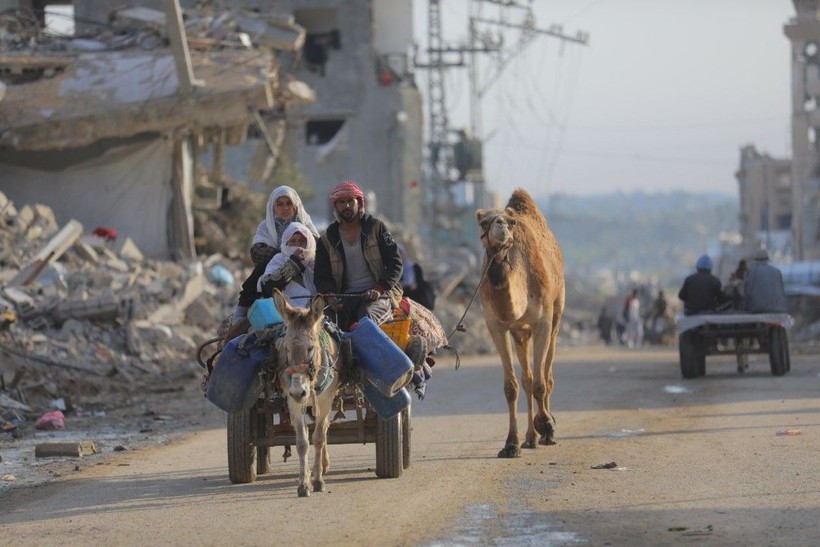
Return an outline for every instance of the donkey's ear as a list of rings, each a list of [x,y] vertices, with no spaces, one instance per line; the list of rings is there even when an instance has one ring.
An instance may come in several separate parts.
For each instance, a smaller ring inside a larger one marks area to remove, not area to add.
[[[281,317],[283,318],[287,317],[292,310],[292,308],[286,299],[283,293],[278,289],[274,288],[272,296],[274,301],[275,306]]]
[[[310,305],[310,310],[311,316],[314,320],[318,320],[319,317],[323,315],[325,305],[325,301],[323,295],[317,294],[312,297]]]

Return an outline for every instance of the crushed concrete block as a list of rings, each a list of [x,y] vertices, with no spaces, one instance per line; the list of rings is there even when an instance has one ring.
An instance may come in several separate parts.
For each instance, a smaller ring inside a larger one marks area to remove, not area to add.
[[[81,223],[72,219],[37,253],[32,261],[24,267],[20,273],[11,284],[18,285],[26,285],[35,279],[49,263],[57,260],[66,250],[72,246],[82,233],[83,228]]]
[[[5,287],[2,291],[3,296],[14,304],[19,315],[24,318],[28,317],[35,312],[36,308],[34,299],[26,293],[19,289],[12,287]]]
[[[63,323],[60,332],[66,334],[68,339],[74,337],[78,339],[83,339],[86,335],[86,324],[78,319],[68,318]]]
[[[207,329],[215,326],[217,320],[214,314],[214,309],[212,303],[206,298],[198,298],[187,307],[185,311],[186,321],[194,324],[204,329]]]
[[[135,7],[117,10],[114,15],[116,20],[132,24],[136,24],[159,32],[162,36],[166,36],[167,29],[165,12],[145,7]]]
[[[13,204],[7,197],[4,193],[0,192],[0,220],[1,220],[7,217],[16,216],[16,211]]]
[[[81,441],[77,442],[67,442],[41,443],[35,446],[35,457],[39,458],[48,457],[80,457],[97,454],[101,452],[94,442],[90,441]]]
[[[132,325],[139,331],[139,335],[143,341],[156,346],[156,343],[165,341],[173,337],[173,330],[166,325],[154,323],[154,322],[144,320],[132,321]]]
[[[36,218],[39,224],[43,226],[45,229],[49,228],[53,229],[59,226],[53,211],[49,206],[39,203],[38,203],[33,206]]]
[[[21,233],[25,233],[28,229],[35,219],[35,213],[31,206],[27,204],[19,210],[15,219],[16,229]]]
[[[100,251],[101,259],[108,267],[121,272],[130,272],[130,268],[126,262],[118,257],[114,252],[107,248],[102,248]]]
[[[127,237],[122,240],[117,240],[114,242],[112,250],[122,258],[131,260],[135,262],[143,262],[145,257],[136,244],[130,237]]]
[[[129,322],[125,327],[125,332],[126,348],[129,355],[140,357],[143,345],[141,336],[138,328],[133,323]]]
[[[98,254],[93,247],[84,241],[79,240],[74,243],[74,250],[77,255],[83,260],[90,263],[94,264],[98,263],[99,259]]]
[[[186,276],[186,271],[178,264],[171,262],[162,262],[156,265],[156,277],[163,279],[180,279]]]
[[[25,412],[29,412],[32,410],[29,406],[22,403],[0,392],[0,407],[15,410],[19,410]]]
[[[19,274],[19,270],[15,268],[9,268],[7,269],[0,269],[0,286],[7,285]],[[3,262],[3,257],[0,257],[0,262]]]
[[[197,349],[197,345],[192,338],[177,331],[172,338],[170,338],[167,344],[172,349],[189,354],[193,352]]]
[[[108,240],[102,237],[92,234],[84,234],[80,239],[80,241],[97,251],[107,248],[108,244]]]
[[[143,286],[146,293],[152,296],[158,296],[162,294],[168,290],[166,284],[160,279],[156,279],[147,284]]]
[[[187,281],[183,294],[180,298],[176,300],[174,304],[177,310],[183,311],[195,300],[202,294],[206,283],[205,277],[202,275],[197,275]]]
[[[288,51],[295,51],[303,46],[305,38],[305,30],[300,27],[296,27],[272,26],[259,19],[259,14],[247,14],[235,13],[234,18],[239,30],[250,35],[254,43],[281,50]],[[282,24],[280,19],[279,25]]]
[[[124,299],[117,299],[112,293],[108,293],[95,297],[82,300],[73,300],[60,302],[52,313],[54,320],[61,324],[70,318],[79,319],[113,320],[122,316]]]
[[[151,322],[161,324],[173,325],[180,324],[183,320],[183,314],[174,305],[168,304],[163,304],[151,313],[147,319]]]

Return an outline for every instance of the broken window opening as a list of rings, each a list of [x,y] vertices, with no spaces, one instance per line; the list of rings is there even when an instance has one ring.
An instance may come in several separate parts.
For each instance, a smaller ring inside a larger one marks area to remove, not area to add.
[[[294,11],[294,22],[306,29],[306,35],[302,53],[305,68],[324,76],[325,72],[325,66],[329,58],[330,49],[341,50],[341,36],[338,26],[338,14],[336,9],[328,8],[317,8],[315,9],[302,9]]]
[[[343,118],[336,120],[320,120],[308,121],[306,125],[306,143],[309,145],[317,145],[326,144],[336,136],[346,122]]]

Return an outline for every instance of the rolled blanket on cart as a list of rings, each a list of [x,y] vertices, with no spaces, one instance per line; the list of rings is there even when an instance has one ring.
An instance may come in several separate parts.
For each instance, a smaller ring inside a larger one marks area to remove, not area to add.
[[[418,303],[408,298],[409,310],[408,314],[411,320],[409,336],[414,337],[418,337],[425,340],[428,353],[448,345],[448,338],[441,324],[436,316],[430,310]]]

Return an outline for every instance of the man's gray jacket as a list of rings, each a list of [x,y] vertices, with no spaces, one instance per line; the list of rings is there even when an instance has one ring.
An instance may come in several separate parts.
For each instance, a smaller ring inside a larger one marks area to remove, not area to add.
[[[745,276],[745,297],[744,308],[751,312],[787,312],[786,301],[783,285],[782,275],[779,269],[764,262],[753,264]]]

